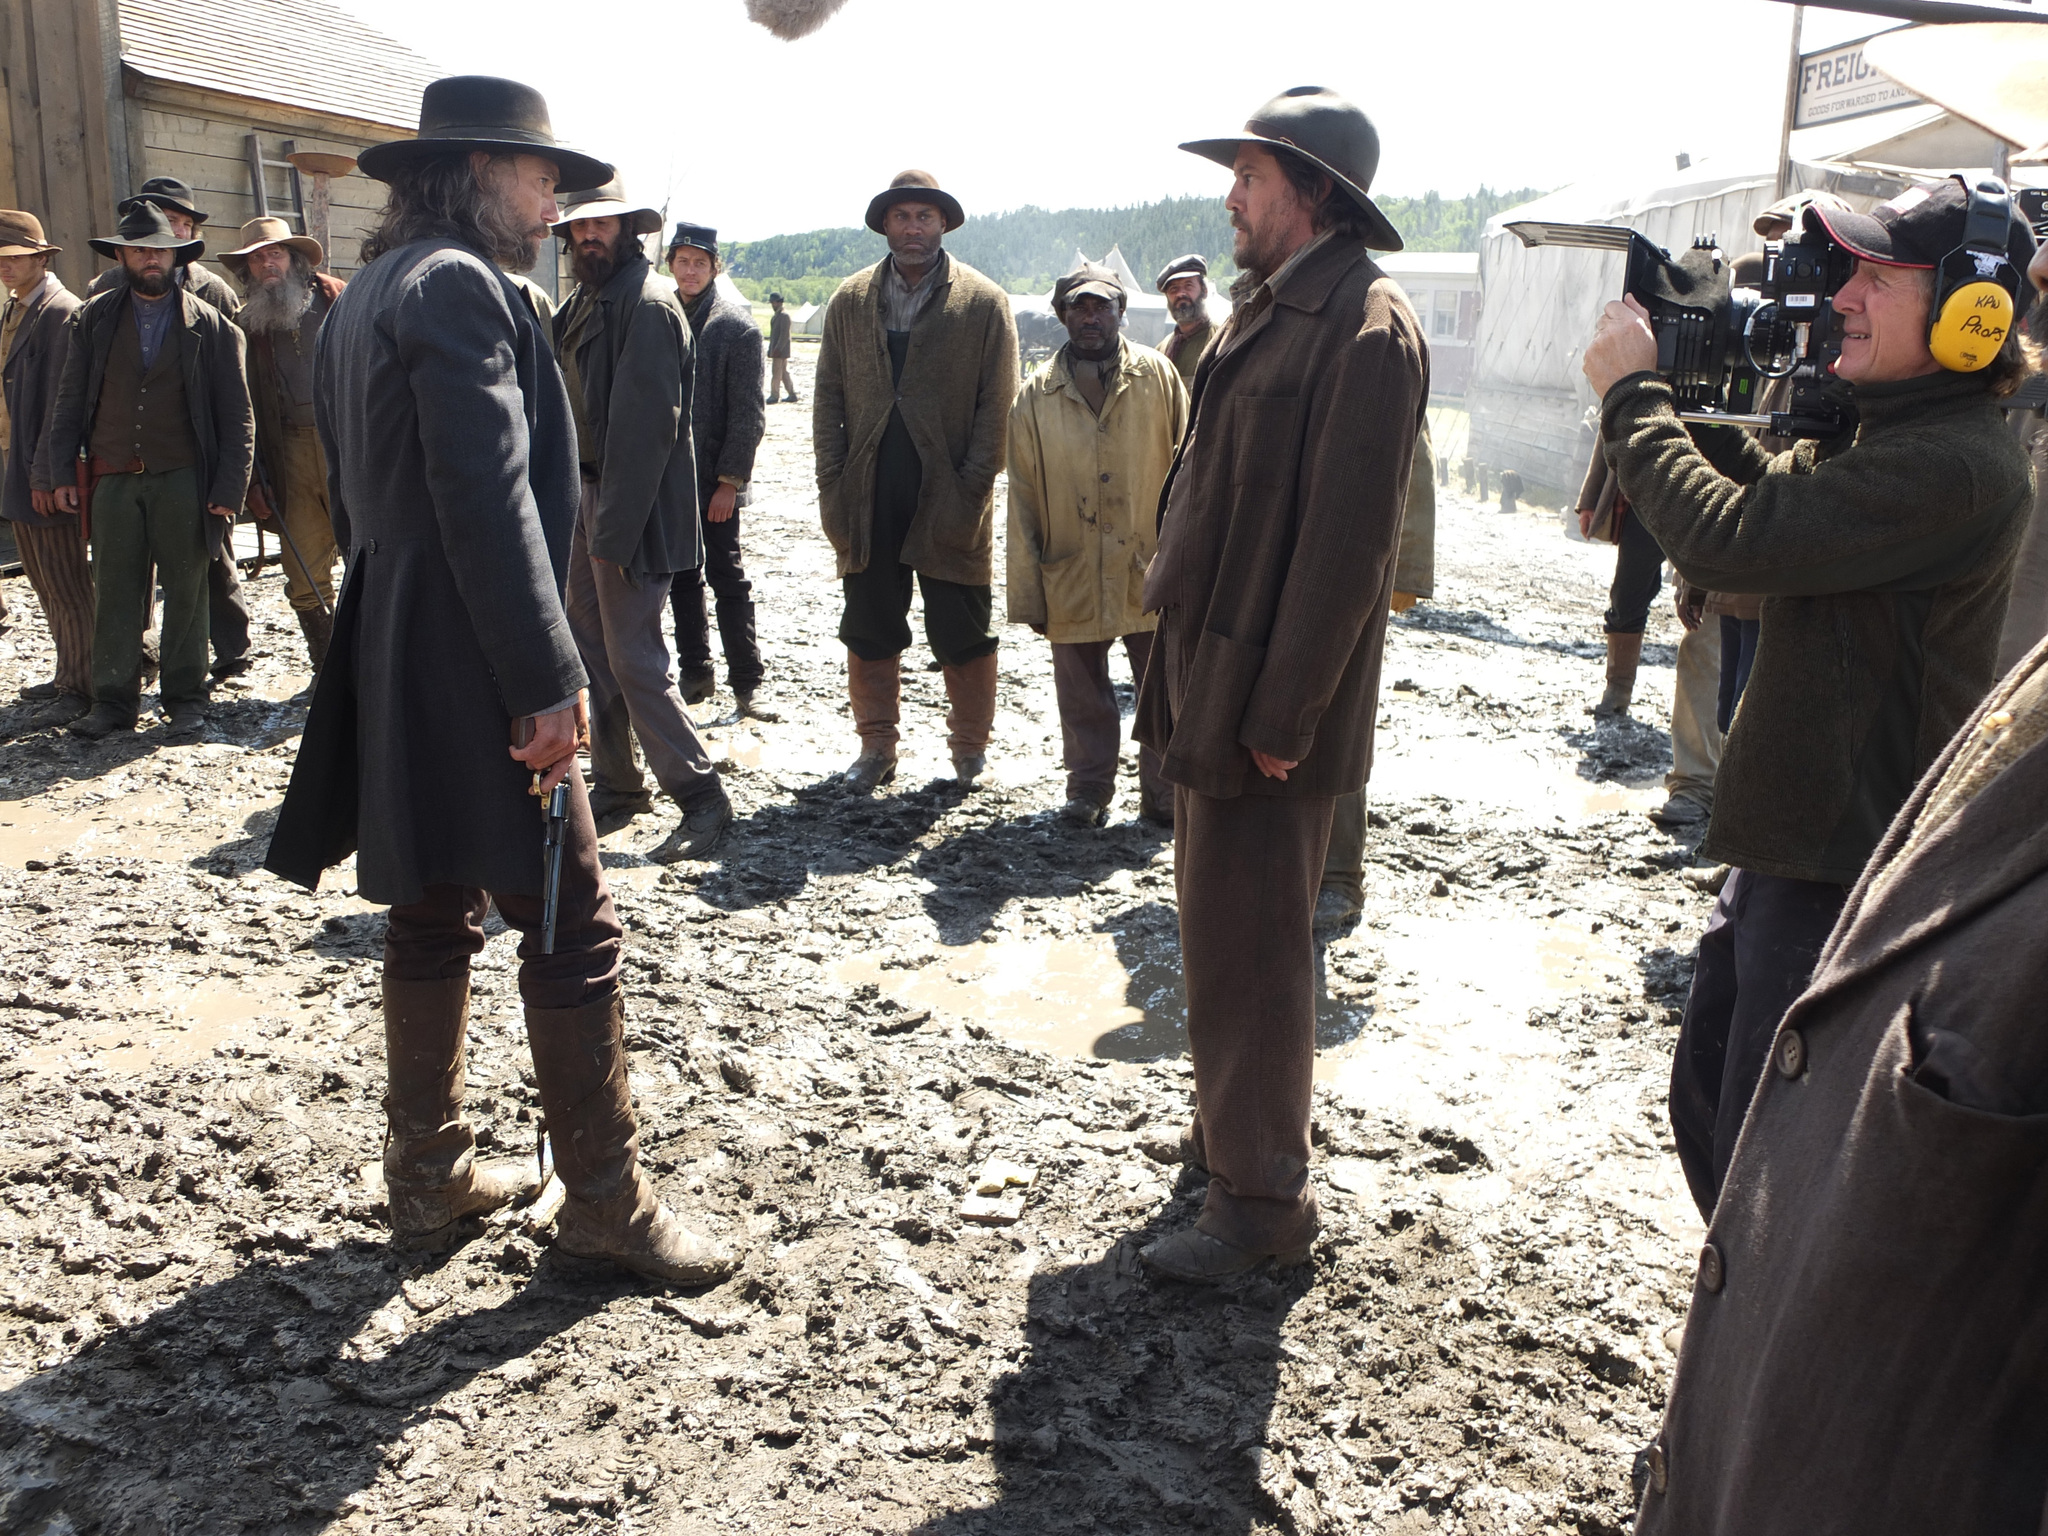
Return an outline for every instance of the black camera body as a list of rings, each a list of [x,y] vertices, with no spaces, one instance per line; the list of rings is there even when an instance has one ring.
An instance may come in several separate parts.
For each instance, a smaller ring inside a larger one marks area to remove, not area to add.
[[[1676,258],[1634,230],[1619,226],[1517,222],[1506,226],[1527,246],[1549,245],[1626,252],[1625,291],[1647,310],[1658,347],[1657,370],[1675,391],[1682,420],[1762,429],[1786,438],[1831,438],[1853,428],[1856,416],[1832,372],[1841,350],[1842,326],[1831,300],[1853,273],[1854,257],[1822,235],[1795,230],[1788,239],[1767,244],[1761,257],[1731,262],[1709,235]],[[1790,395],[1769,411],[1762,409],[1770,386],[1776,380],[1788,380]]]

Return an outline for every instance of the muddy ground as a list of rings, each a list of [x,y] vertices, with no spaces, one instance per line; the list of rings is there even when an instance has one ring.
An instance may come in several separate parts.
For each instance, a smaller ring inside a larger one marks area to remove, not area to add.
[[[156,731],[93,747],[31,726],[32,706],[0,707],[0,1422],[0,1532],[727,1532],[1619,1532],[1630,1522],[1630,1458],[1655,1427],[1698,1239],[1661,1110],[1670,1045],[1707,899],[1684,875],[1691,851],[1651,828],[1675,633],[1658,618],[1638,721],[1593,725],[1607,556],[1561,537],[1553,515],[1444,505],[1436,597],[1393,625],[1363,923],[1324,949],[1316,1187],[1328,1220],[1311,1267],[1206,1293],[1145,1278],[1136,1248],[1194,1216],[1202,1186],[1174,1160],[1191,1093],[1180,1028],[1170,842],[1139,821],[1131,776],[1105,831],[1062,828],[1048,652],[1024,630],[1006,637],[992,780],[963,795],[945,773],[940,679],[912,668],[905,772],[894,792],[856,802],[822,780],[852,756],[829,564],[809,492],[808,407],[774,407],[748,530],[778,724],[703,710],[740,819],[712,861],[667,861],[668,811],[606,839],[628,935],[629,1036],[649,1159],[673,1202],[747,1251],[743,1273],[704,1295],[563,1264],[527,1218],[474,1227],[441,1253],[388,1249],[378,1188],[381,914],[353,896],[346,868],[311,897],[256,871],[303,721],[303,658],[274,567],[253,584],[262,663],[217,697],[204,743],[164,748]],[[499,931],[477,966],[471,1102],[490,1146],[528,1154],[536,1111],[507,935]],[[7,582],[19,622],[0,642],[0,698],[49,673],[48,643],[24,583]],[[962,1198],[991,1157],[1034,1171],[1014,1225],[962,1221]]]

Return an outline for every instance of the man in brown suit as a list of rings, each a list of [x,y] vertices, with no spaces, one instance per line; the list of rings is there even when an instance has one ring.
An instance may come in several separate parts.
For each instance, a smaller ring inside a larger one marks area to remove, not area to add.
[[[1163,755],[1163,774],[1176,785],[1176,872],[1196,1111],[1188,1151],[1212,1175],[1200,1221],[1144,1251],[1154,1270],[1187,1281],[1213,1281],[1273,1259],[1302,1262],[1319,1224],[1307,1179],[1314,1030],[1313,914],[1337,797],[1358,791],[1369,769],[1381,658],[1413,447],[1424,420],[1429,361],[1422,327],[1399,290],[1369,259],[1367,249],[1400,250],[1402,241],[1367,194],[1378,160],[1378,135],[1362,110],[1326,89],[1299,87],[1266,103],[1238,135],[1181,146],[1232,167],[1236,182],[1227,200],[1246,297],[1196,372],[1189,424],[1165,487],[1159,551],[1146,574],[1144,607],[1161,615],[1139,699],[1137,737]]]
[[[779,395],[784,395],[791,404],[798,400],[789,371],[792,348],[793,323],[781,293],[770,293],[772,315],[766,355],[771,365],[771,378],[765,403],[776,403]]]
[[[2048,1505],[2048,1036],[2042,1025],[2048,963],[2048,647],[2038,647],[1996,686],[1912,793],[1853,889],[1808,986],[1778,1026],[1702,1248],[1678,1368],[1661,1432],[1649,1450],[1638,1536],[1840,1532],[1884,1536],[1945,1532],[2036,1536]]]

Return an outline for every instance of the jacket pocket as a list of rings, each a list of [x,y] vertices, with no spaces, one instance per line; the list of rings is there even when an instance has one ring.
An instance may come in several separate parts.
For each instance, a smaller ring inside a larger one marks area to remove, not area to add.
[[[1244,763],[1248,752],[1238,741],[1246,706],[1262,672],[1266,648],[1235,641],[1210,628],[1200,635],[1183,700],[1173,728],[1173,751],[1208,768],[1224,769]]]
[[[818,497],[821,525],[829,541],[839,553],[846,553],[848,544],[848,526],[841,496],[845,478],[843,475],[819,486]]]
[[[1299,397],[1246,396],[1234,400],[1229,439],[1231,454],[1230,481],[1233,487],[1252,489],[1285,489],[1293,484],[1298,458],[1296,438],[1300,407]]]
[[[1089,557],[1091,552],[1085,549],[1060,559],[1041,563],[1039,569],[1049,625],[1069,625],[1090,623],[1096,616],[1096,601],[1093,563]]]

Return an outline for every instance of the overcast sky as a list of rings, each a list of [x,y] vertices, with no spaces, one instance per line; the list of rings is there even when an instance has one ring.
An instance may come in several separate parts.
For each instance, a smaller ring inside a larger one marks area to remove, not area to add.
[[[1013,5],[976,0],[936,7],[927,0],[853,0],[816,35],[785,44],[745,19],[743,0],[439,3],[422,0],[341,0],[346,7],[450,71],[522,78],[547,94],[559,138],[619,164],[633,195],[739,238],[858,223],[868,198],[906,165],[931,169],[972,214],[1021,206],[1115,206],[1180,194],[1223,195],[1227,173],[1174,147],[1180,140],[1234,131],[1261,101],[1293,84],[1325,84],[1365,106],[1383,137],[1378,189],[1395,194],[1556,185],[1591,178],[1669,174],[1676,152],[1775,155],[1792,7],[1769,0],[1424,0],[1397,5],[1346,0],[1176,0],[1169,4]],[[1862,15],[1808,9],[1808,49],[1888,26]]]

